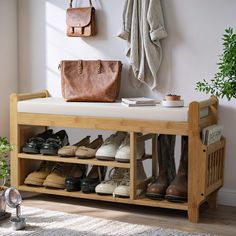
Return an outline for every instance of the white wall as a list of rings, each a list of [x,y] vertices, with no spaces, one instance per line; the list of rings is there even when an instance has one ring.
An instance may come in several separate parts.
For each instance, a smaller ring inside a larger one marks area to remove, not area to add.
[[[9,137],[9,97],[10,93],[17,91],[17,72],[18,68],[17,67],[17,0],[0,0],[0,136]]]
[[[186,102],[209,97],[195,91],[195,83],[203,78],[212,79],[217,67],[218,55],[222,52],[221,39],[224,29],[230,26],[236,29],[236,0],[198,0],[176,0],[162,1],[166,28],[169,35],[162,43],[164,52],[164,59],[159,74],[159,84],[157,94],[146,88],[138,89],[133,88],[128,77],[128,65],[125,56],[125,42],[115,36],[119,31],[124,0],[93,0],[94,4],[97,10],[98,28],[98,36],[86,39],[76,38],[66,38],[65,33],[65,10],[68,5],[68,1],[60,0],[20,0],[19,5],[19,57],[20,91],[34,91],[47,88],[53,96],[61,96],[60,89],[60,76],[57,67],[60,60],[65,59],[98,59],[114,59],[123,60],[124,66],[121,88],[121,96],[128,96],[143,95],[161,98],[164,94],[171,92],[181,94]],[[227,138],[227,143],[225,169],[225,182],[224,187],[220,194],[220,202],[224,204],[236,205],[236,161],[235,157],[236,149],[236,135],[234,122],[236,118],[236,101],[221,100],[219,121],[224,127],[224,134]]]

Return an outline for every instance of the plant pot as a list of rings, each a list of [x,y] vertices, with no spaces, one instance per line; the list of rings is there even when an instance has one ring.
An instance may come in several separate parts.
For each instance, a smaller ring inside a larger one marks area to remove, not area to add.
[[[1,187],[5,186],[6,180],[6,178],[0,178],[0,190],[1,188]]]
[[[0,216],[5,214],[6,206],[5,198],[4,194],[4,190],[3,186],[5,185],[6,179],[7,178],[0,178]]]
[[[4,190],[0,188],[0,217],[4,215],[5,215],[6,211],[5,213],[6,207],[5,197],[4,194]]]
[[[179,101],[181,97],[182,96],[176,95],[166,95],[165,98],[166,101]]]

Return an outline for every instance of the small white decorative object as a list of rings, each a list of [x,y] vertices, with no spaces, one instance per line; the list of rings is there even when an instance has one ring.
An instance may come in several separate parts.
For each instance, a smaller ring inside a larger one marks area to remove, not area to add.
[[[183,107],[184,105],[184,100],[181,100],[181,96],[180,95],[172,94],[167,94],[165,97],[165,99],[163,99],[161,104],[163,105],[161,106],[168,107]]]
[[[164,99],[162,101],[162,106],[167,107],[183,107],[184,105],[184,100],[178,100],[168,101]]]

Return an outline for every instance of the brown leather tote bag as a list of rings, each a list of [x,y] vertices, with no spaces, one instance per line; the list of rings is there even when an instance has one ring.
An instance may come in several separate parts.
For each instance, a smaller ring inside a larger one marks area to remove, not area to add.
[[[60,62],[61,72],[61,81],[62,95],[66,101],[75,102],[114,102],[117,98],[119,94],[121,77],[122,63],[119,61],[106,61],[102,60],[92,61],[81,60],[73,61],[65,60]]]
[[[95,9],[92,4],[91,0],[89,0],[90,4],[90,7],[73,8],[72,6],[73,0],[71,0],[70,3],[70,8],[67,9],[66,16],[67,32],[67,36],[72,37],[87,37],[96,35],[96,24]]]

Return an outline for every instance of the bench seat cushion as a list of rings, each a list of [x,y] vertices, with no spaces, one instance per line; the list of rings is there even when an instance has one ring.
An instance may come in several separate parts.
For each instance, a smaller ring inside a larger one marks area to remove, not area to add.
[[[141,107],[127,107],[119,103],[106,103],[84,102],[65,102],[62,98],[49,97],[45,98],[40,98],[22,101],[18,101],[17,106],[17,112],[33,113],[48,114],[69,115],[82,116],[97,117],[118,118],[132,119],[139,120],[159,120],[182,122],[186,122],[188,119],[188,107],[184,107],[172,108],[162,107],[161,105]]]

